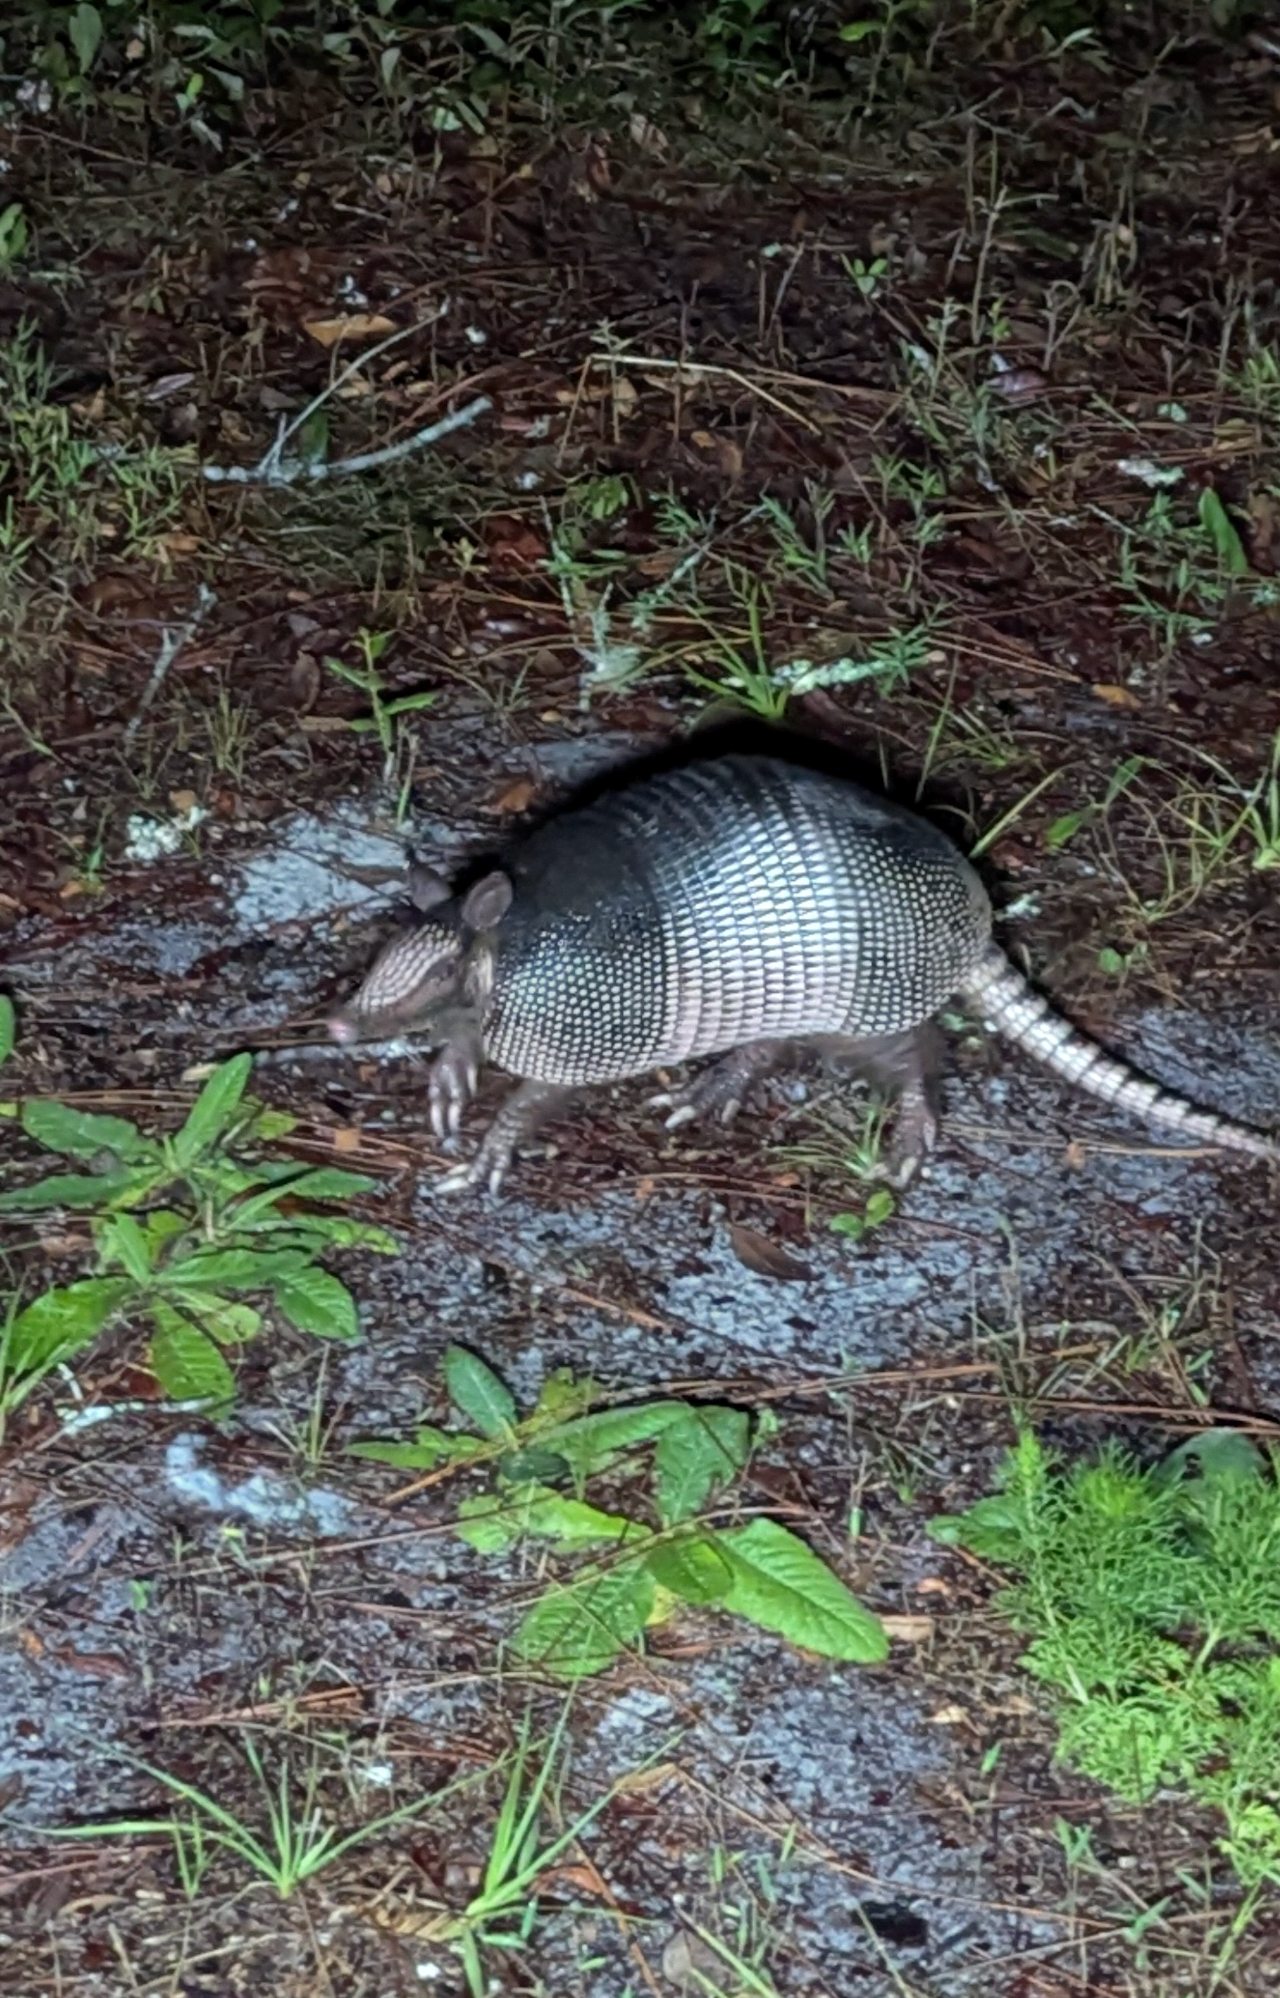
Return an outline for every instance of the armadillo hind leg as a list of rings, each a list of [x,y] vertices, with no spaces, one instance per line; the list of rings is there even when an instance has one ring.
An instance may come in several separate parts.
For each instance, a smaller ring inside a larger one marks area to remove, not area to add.
[[[895,1100],[895,1112],[889,1145],[868,1176],[901,1191],[914,1179],[936,1145],[940,1124],[941,1035],[931,1024],[894,1034],[870,1037],[821,1036],[811,1043],[828,1063],[842,1069],[852,1069]]]
[[[669,1131],[698,1118],[711,1117],[728,1126],[737,1115],[756,1083],[782,1063],[792,1049],[786,1040],[771,1039],[748,1043],[715,1060],[687,1085],[647,1098],[647,1107],[668,1109],[670,1113],[663,1121]]]
[[[434,1192],[446,1194],[484,1187],[492,1194],[499,1192],[518,1148],[543,1123],[568,1105],[578,1093],[575,1089],[534,1082],[524,1082],[506,1098],[492,1121],[473,1160],[452,1170],[434,1184]]]

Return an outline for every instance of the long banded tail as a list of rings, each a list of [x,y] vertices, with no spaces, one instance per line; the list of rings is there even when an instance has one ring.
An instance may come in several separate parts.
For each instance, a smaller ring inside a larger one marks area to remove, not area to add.
[[[1012,964],[998,945],[992,943],[959,992],[963,1002],[988,1026],[1085,1093],[1138,1119],[1171,1131],[1185,1139],[1280,1162],[1280,1140],[1205,1109],[1147,1079],[1128,1064],[1110,1055],[1055,1011]]]

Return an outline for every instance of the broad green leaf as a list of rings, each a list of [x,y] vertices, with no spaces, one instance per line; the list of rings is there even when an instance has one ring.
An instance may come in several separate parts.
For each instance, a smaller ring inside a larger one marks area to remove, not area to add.
[[[690,1404],[676,1400],[664,1400],[600,1411],[575,1419],[546,1432],[543,1439],[567,1457],[579,1475],[587,1476],[607,1465],[620,1453],[657,1440],[670,1425],[684,1421]]]
[[[525,1447],[502,1456],[497,1465],[497,1475],[508,1487],[532,1484],[554,1486],[569,1481],[571,1467],[561,1454],[543,1445],[532,1443]]]
[[[298,1329],[320,1337],[351,1342],[359,1337],[359,1328],[356,1306],[350,1291],[337,1277],[317,1266],[312,1266],[277,1281],[272,1288],[273,1300],[287,1320]]]
[[[569,1368],[560,1368],[552,1371],[544,1380],[529,1425],[567,1422],[586,1413],[592,1404],[603,1398],[606,1390],[589,1376],[575,1376]]]
[[[145,1288],[152,1279],[152,1257],[147,1235],[132,1214],[121,1212],[107,1218],[98,1230],[97,1245],[104,1262],[118,1261],[136,1285]]]
[[[176,1401],[200,1400],[223,1408],[234,1399],[234,1377],[214,1342],[192,1322],[159,1299],[151,1308],[156,1331],[151,1343],[150,1359],[157,1381],[167,1396]]]
[[[103,24],[100,12],[89,0],[80,0],[68,17],[67,32],[76,55],[81,77],[88,73],[98,52],[103,37]]]
[[[275,1143],[292,1132],[297,1127],[298,1119],[294,1114],[265,1105],[254,1116],[249,1128],[254,1138],[265,1143]]]
[[[201,1203],[229,1210],[236,1197],[253,1192],[261,1183],[258,1174],[241,1169],[230,1153],[216,1150],[207,1157],[194,1161],[185,1171],[185,1179]]]
[[[458,1535],[478,1551],[498,1551],[525,1537],[547,1539],[565,1551],[632,1540],[645,1542],[651,1537],[645,1527],[623,1516],[609,1514],[586,1503],[536,1485],[498,1494],[488,1494],[462,1500],[458,1509]]]
[[[186,1168],[211,1147],[235,1115],[252,1069],[252,1056],[246,1053],[237,1056],[222,1064],[211,1074],[198,1095],[184,1124],[173,1140],[174,1157],[180,1167]]]
[[[927,1531],[941,1545],[962,1547],[985,1559],[1000,1563],[1016,1561],[1024,1547],[1028,1517],[1025,1499],[1014,1493],[999,1493],[979,1500],[962,1515],[937,1515],[928,1521]]]
[[[23,1102],[22,1127],[32,1139],[49,1150],[80,1158],[92,1158],[103,1152],[114,1154],[123,1161],[160,1160],[161,1148],[157,1142],[141,1133],[135,1123],[120,1117],[88,1113],[55,1100],[40,1098]]]
[[[359,1442],[348,1446],[346,1454],[368,1460],[385,1462],[399,1468],[413,1470],[428,1470],[449,1461],[466,1461],[484,1452],[487,1447],[483,1440],[468,1434],[445,1431],[432,1425],[424,1425],[418,1428],[413,1442],[373,1440]]]
[[[708,1531],[658,1540],[645,1558],[646,1567],[661,1589],[688,1603],[704,1605],[721,1602],[729,1591],[732,1580],[732,1566],[720,1548],[716,1533]]]
[[[467,1348],[452,1344],[446,1350],[444,1365],[445,1381],[451,1400],[485,1437],[495,1438],[503,1437],[517,1421],[517,1406],[513,1396],[497,1374]]]
[[[245,1229],[261,1225],[261,1217],[265,1215],[278,1225],[286,1225],[298,1217],[282,1217],[278,1211],[278,1203],[287,1198],[304,1199],[337,1199],[356,1196],[376,1189],[377,1183],[365,1176],[330,1168],[319,1169],[293,1166],[261,1175],[269,1182],[235,1208],[232,1218],[236,1227]]]
[[[247,1216],[244,1207],[232,1209],[227,1218],[228,1228],[237,1239],[259,1240],[267,1236],[266,1246],[272,1249],[300,1248],[310,1260],[330,1249],[363,1248],[375,1253],[396,1255],[402,1252],[402,1242],[382,1227],[339,1214],[313,1213],[281,1214],[273,1205]]]
[[[29,1187],[19,1188],[0,1196],[0,1212],[33,1212],[59,1208],[80,1211],[109,1206],[135,1189],[139,1183],[136,1175],[128,1170],[98,1176],[56,1175],[40,1181]]]
[[[219,1293],[177,1286],[166,1294],[171,1305],[191,1314],[213,1338],[223,1345],[244,1344],[261,1333],[264,1315],[253,1306],[227,1298]]]
[[[293,1197],[315,1200],[328,1200],[354,1198],[376,1191],[379,1183],[370,1176],[332,1167],[306,1169],[297,1180],[287,1185],[285,1191]]]
[[[737,1475],[747,1460],[750,1444],[750,1422],[746,1413],[723,1405],[688,1405],[682,1421],[672,1423],[658,1439],[654,1460],[656,1492],[660,1516],[666,1526],[694,1516],[702,1508],[711,1492]]]
[[[564,1551],[605,1543],[649,1539],[649,1531],[642,1524],[622,1515],[611,1514],[586,1502],[542,1486],[530,1486],[522,1494],[513,1494],[522,1505],[521,1519],[524,1532],[532,1537],[549,1539]]]
[[[7,1374],[18,1375],[41,1372],[86,1346],[100,1333],[132,1289],[126,1278],[96,1277],[45,1292],[16,1315],[4,1340],[4,1369]]]
[[[517,1501],[489,1495],[464,1498],[459,1504],[456,1531],[466,1544],[481,1553],[500,1553],[518,1542],[524,1534],[522,1511]]]
[[[878,1619],[861,1605],[838,1577],[801,1540],[771,1519],[757,1518],[745,1526],[716,1533],[716,1544],[730,1562],[733,1576],[720,1604],[799,1646],[828,1657],[862,1663],[878,1663],[888,1656],[888,1639]]]
[[[382,1255],[400,1255],[404,1245],[394,1234],[380,1226],[345,1216],[317,1216],[302,1217],[306,1232],[330,1248],[360,1248]]]
[[[266,1289],[305,1270],[310,1260],[305,1251],[292,1249],[276,1251],[268,1247],[198,1250],[169,1265],[161,1274],[165,1282],[187,1284],[206,1289],[253,1290]]]
[[[299,1161],[290,1158],[276,1160],[258,1159],[251,1164],[239,1167],[240,1190],[246,1193],[262,1188],[280,1188],[296,1176],[300,1169]],[[223,1155],[225,1163],[232,1162]]]
[[[6,1060],[12,1052],[16,1039],[16,1016],[13,1004],[7,995],[0,995],[0,1063]]]
[[[155,1259],[155,1251],[161,1250],[192,1226],[193,1217],[174,1209],[157,1208],[148,1212],[144,1224],[146,1236],[151,1249],[153,1263]]]
[[[512,1641],[517,1655],[566,1679],[582,1678],[606,1669],[623,1650],[639,1646],[653,1603],[653,1581],[640,1564],[627,1562],[603,1572],[581,1575],[568,1585],[551,1589],[523,1619]]]
[[[1189,1475],[1210,1482],[1230,1483],[1251,1480],[1261,1475],[1266,1468],[1265,1459],[1249,1438],[1238,1431],[1219,1428],[1194,1435],[1172,1450],[1149,1474],[1150,1482],[1158,1489],[1179,1483]]]

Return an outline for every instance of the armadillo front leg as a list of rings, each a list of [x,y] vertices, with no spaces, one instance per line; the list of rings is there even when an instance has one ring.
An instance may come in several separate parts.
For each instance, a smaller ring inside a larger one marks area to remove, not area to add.
[[[428,1096],[431,1127],[437,1138],[444,1140],[456,1137],[460,1127],[462,1116],[475,1094],[483,1053],[482,1039],[478,1027],[458,1031],[443,1045],[431,1064],[428,1081]]]
[[[526,1080],[506,1098],[493,1119],[473,1160],[455,1169],[436,1182],[434,1192],[449,1193],[483,1187],[496,1195],[511,1165],[516,1148],[529,1138],[538,1126],[567,1105],[576,1094],[576,1090]]]
[[[669,1109],[664,1125],[669,1131],[697,1118],[713,1116],[725,1126],[733,1121],[754,1085],[791,1053],[790,1044],[783,1040],[764,1040],[748,1043],[716,1060],[684,1087],[647,1098],[647,1107]]]

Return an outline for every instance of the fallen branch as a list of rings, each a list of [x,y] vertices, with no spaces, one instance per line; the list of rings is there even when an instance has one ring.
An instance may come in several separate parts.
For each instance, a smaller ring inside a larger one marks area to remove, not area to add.
[[[398,443],[336,461],[284,459],[281,452],[284,440],[324,398],[317,399],[277,440],[256,467],[205,466],[200,469],[207,482],[285,485],[307,480],[318,481],[364,471],[396,462],[429,446],[454,431],[472,424],[492,407],[492,398],[483,395]]]

